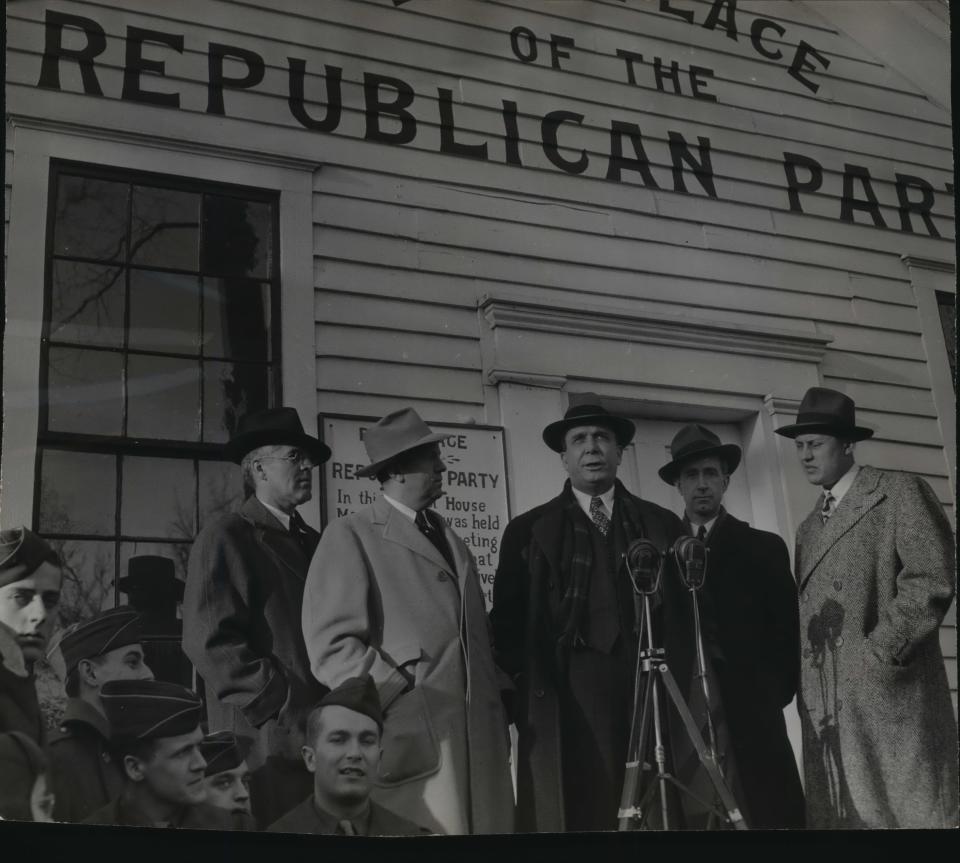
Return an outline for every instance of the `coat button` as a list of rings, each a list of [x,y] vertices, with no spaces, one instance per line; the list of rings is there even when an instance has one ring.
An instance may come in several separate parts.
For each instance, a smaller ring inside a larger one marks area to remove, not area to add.
[[[439,571],[437,577],[439,581],[446,581],[448,577],[447,573],[443,571]]]
[[[544,696],[544,690],[539,688],[534,691],[534,693],[535,697],[539,698],[543,698]]]
[[[839,592],[842,590],[842,582],[838,580],[837,580],[833,582],[833,586],[836,591]]]

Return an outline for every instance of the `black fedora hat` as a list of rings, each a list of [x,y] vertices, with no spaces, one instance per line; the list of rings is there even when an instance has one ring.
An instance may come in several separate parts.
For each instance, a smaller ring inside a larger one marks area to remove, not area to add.
[[[681,466],[691,460],[711,456],[717,456],[725,462],[729,473],[733,473],[740,463],[742,452],[740,447],[734,444],[723,444],[715,433],[700,424],[688,424],[679,430],[670,443],[671,461],[658,470],[658,474],[664,482],[673,485],[677,480]]]
[[[572,407],[567,410],[562,420],[556,421],[545,427],[542,434],[544,442],[555,452],[563,452],[565,434],[570,428],[587,425],[594,425],[609,428],[614,432],[618,445],[622,447],[627,445],[632,439],[635,433],[635,428],[632,420],[609,413],[603,406],[585,404]]]
[[[129,558],[127,575],[117,579],[117,588],[130,596],[137,595],[145,598],[172,599],[176,602],[182,602],[184,591],[184,582],[176,577],[175,563],[173,559],[158,555],[139,555]]]
[[[799,408],[796,423],[775,429],[777,434],[790,438],[795,438],[803,434],[821,433],[852,441],[865,440],[875,433],[872,429],[856,425],[855,404],[851,398],[840,392],[828,388],[812,387],[805,394]]]
[[[269,445],[286,445],[298,447],[304,450],[317,465],[327,462],[331,455],[330,449],[320,440],[305,433],[297,411],[289,407],[279,407],[246,414],[240,418],[235,433],[225,447],[225,453],[230,460],[239,464],[247,453],[259,447]]]

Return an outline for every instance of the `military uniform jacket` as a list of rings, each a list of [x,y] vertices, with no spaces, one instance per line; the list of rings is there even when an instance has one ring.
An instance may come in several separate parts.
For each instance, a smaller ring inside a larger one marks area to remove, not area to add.
[[[24,733],[40,745],[44,743],[45,733],[33,674],[22,677],[12,672],[0,662],[0,733],[15,731]]]
[[[68,702],[59,730],[51,735],[48,751],[52,789],[55,795],[55,821],[81,823],[87,816],[120,794],[123,786],[123,774],[121,768],[111,757],[107,749],[109,727],[106,718],[91,705],[79,698],[71,698]]]
[[[227,730],[253,738],[255,742],[246,762],[254,771],[271,755],[299,761],[303,720],[325,691],[312,676],[300,628],[302,598],[309,559],[296,540],[255,496],[250,496],[237,513],[231,513],[207,525],[198,536],[191,551],[183,604],[183,649],[205,681],[209,731]],[[314,544],[320,539],[316,531],[310,531]]]
[[[198,804],[183,806],[175,813],[168,826],[173,828],[251,831],[257,829],[251,816],[244,814],[235,814],[204,802]],[[88,816],[83,823],[92,824],[137,827],[150,827],[155,826],[136,806],[127,796],[122,793],[114,799]]]
[[[864,466],[824,526],[821,521],[822,496],[797,533],[796,571],[800,593],[801,668],[800,715],[802,728],[808,827],[957,827],[957,731],[937,630],[955,594],[954,540],[947,519],[930,486],[917,476]]]
[[[267,828],[267,832],[298,833],[324,835],[332,835],[338,833],[338,822],[334,817],[318,809],[311,796]],[[365,836],[401,836],[428,835],[429,831],[377,804],[371,801],[364,829],[359,832]]]

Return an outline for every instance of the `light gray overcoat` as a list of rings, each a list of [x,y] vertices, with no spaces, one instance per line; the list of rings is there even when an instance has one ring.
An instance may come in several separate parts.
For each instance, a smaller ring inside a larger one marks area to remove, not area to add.
[[[954,544],[950,526],[931,488],[916,476],[864,466],[824,527],[819,516],[823,496],[801,526],[797,538],[796,570],[800,594],[801,688],[798,699],[801,722],[808,827],[944,827],[957,825],[957,730],[937,631],[955,592]]]
[[[303,603],[303,632],[312,670],[318,681],[332,688],[365,671],[374,679],[385,711],[382,757],[375,800],[413,822],[442,833],[512,832],[514,803],[509,768],[509,745],[498,676],[492,657],[485,607],[475,567],[464,542],[445,526],[445,536],[456,562],[456,573],[414,523],[381,497],[367,508],[328,524],[309,568]]]

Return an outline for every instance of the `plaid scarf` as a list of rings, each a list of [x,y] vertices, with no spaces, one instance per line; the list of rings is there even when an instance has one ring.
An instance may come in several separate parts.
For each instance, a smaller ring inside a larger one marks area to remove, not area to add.
[[[591,536],[591,519],[585,515],[572,491],[564,511],[564,527],[561,539],[561,569],[569,561],[565,592],[557,613],[557,622],[560,633],[557,642],[558,660],[562,668],[565,664],[565,658],[571,648],[583,646],[585,641],[580,631],[588,596],[593,565],[593,544]],[[615,483],[615,502],[611,530],[606,539],[612,549],[616,524],[620,526],[626,545],[644,535],[641,516],[633,498],[617,479]],[[570,483],[568,479],[564,490],[569,491]]]

